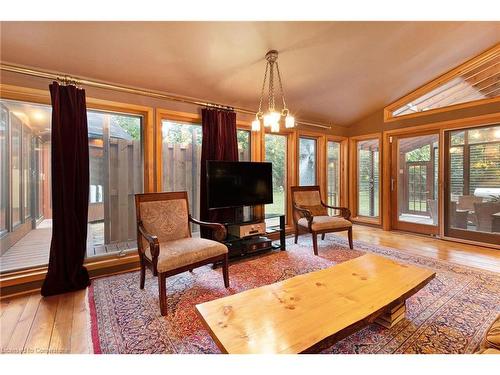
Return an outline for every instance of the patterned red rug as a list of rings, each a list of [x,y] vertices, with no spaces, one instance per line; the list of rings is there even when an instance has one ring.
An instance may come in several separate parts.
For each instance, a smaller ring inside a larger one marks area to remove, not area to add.
[[[271,253],[229,265],[231,286],[227,291],[223,285],[221,270],[203,267],[167,279],[168,315],[164,317],[160,315],[158,302],[157,281],[147,270],[146,286],[144,290],[139,290],[139,272],[133,272],[94,280],[89,292],[92,336],[95,353],[219,353],[218,348],[202,325],[194,310],[196,304],[289,278],[293,276],[328,267],[370,252],[391,258],[402,263],[413,264],[436,271],[436,278],[407,301],[407,317],[389,330],[373,324],[337,343],[331,345],[321,353],[473,353],[478,346],[486,330],[500,310],[500,274],[482,271],[428,258],[409,255],[399,250],[375,246],[355,241],[355,250],[350,250],[344,239],[331,234],[323,241],[319,241],[319,256],[313,256],[311,240],[306,236],[300,237],[298,245],[294,245],[291,239],[287,239],[287,251]]]

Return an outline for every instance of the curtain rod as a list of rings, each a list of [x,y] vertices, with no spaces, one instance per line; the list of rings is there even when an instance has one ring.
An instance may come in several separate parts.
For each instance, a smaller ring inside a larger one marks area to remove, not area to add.
[[[247,109],[217,104],[191,97],[178,95],[169,94],[161,91],[150,90],[128,86],[109,83],[58,73],[57,73],[11,64],[0,62],[0,70],[41,78],[53,80],[104,89],[151,97],[161,99],[198,105],[198,106],[215,107],[231,109],[237,112],[245,114],[255,115],[256,112]],[[314,122],[298,120],[297,123],[299,124],[327,129],[331,129],[331,126],[324,125]]]

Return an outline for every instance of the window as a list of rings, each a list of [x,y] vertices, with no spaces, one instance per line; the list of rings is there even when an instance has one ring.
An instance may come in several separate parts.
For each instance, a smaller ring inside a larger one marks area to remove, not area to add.
[[[285,135],[273,134],[265,134],[265,161],[272,163],[273,204],[264,205],[266,214],[286,214],[287,169],[287,138]],[[268,225],[273,226],[279,224],[279,218],[274,218],[267,221]]]
[[[436,110],[460,104],[471,103],[476,101],[496,98],[500,99],[500,91],[498,67],[500,63],[500,45],[495,47],[459,66],[446,74],[446,77],[441,76],[385,108],[385,114],[386,120],[392,118]]]
[[[7,216],[7,232],[3,236],[13,236],[7,241],[9,248],[2,248],[0,259],[0,272],[6,272],[46,265],[48,261],[52,227],[50,158],[51,146],[50,122],[51,116],[50,106],[1,99],[1,104],[8,116],[1,116],[6,118],[7,135],[10,133],[10,150],[7,143],[0,141],[0,155],[10,154],[11,164],[11,181],[12,193],[6,204],[12,212],[11,219]],[[134,193],[143,192],[142,139],[142,117],[117,113],[88,110],[87,114],[88,126],[90,174],[87,249],[86,257],[90,257],[124,251],[136,248],[136,234]],[[34,219],[32,228],[31,220],[27,220],[30,216]],[[2,187],[5,180],[2,172]]]
[[[201,153],[202,145],[202,126],[198,124],[194,124],[163,120],[162,123],[162,183],[163,191],[188,191],[190,213],[196,218],[200,217],[199,203],[200,191]],[[238,156],[240,161],[251,161],[250,135],[250,131],[237,129]],[[192,224],[192,233],[199,232],[199,226]]]
[[[357,212],[358,216],[375,217],[379,216],[379,139],[370,139],[372,140],[357,141],[357,172],[358,201]]]
[[[327,146],[327,194],[328,196],[327,200],[327,204],[331,206],[340,206],[340,142],[328,141]],[[333,210],[329,209],[330,214],[334,214]]]
[[[22,146],[21,142],[22,124],[17,116],[13,115],[11,117],[11,184],[12,198],[11,207],[12,227],[15,227],[21,224],[21,207],[22,185],[21,166],[22,156],[21,158]]]
[[[499,243],[500,237],[500,125],[475,128],[446,132],[447,154],[446,178],[449,182],[445,191],[447,209],[445,209],[446,220],[445,233],[449,236],[474,240],[484,242]]]
[[[8,228],[8,207],[9,193],[8,186],[9,182],[8,145],[8,110],[2,105],[0,108],[0,174],[1,178],[0,183],[0,236],[7,232]]]
[[[94,111],[88,111],[87,116],[88,123],[90,175],[89,224],[92,248],[88,250],[87,256],[97,255],[135,248],[136,231],[135,214],[135,200],[134,195],[143,191],[143,181],[141,129],[142,118],[138,116]],[[95,186],[95,203],[92,199],[93,186]]]
[[[22,152],[23,156],[22,160],[23,164],[23,197],[24,219],[25,221],[31,217],[31,194],[32,176],[31,169],[32,145],[32,138],[30,129],[25,125],[23,128],[23,141]]]
[[[190,213],[196,218],[200,217],[199,207],[200,187],[201,156],[202,138],[202,129],[201,125],[193,124],[189,124],[163,120],[162,123],[162,173],[163,191],[188,191]],[[192,232],[198,232],[200,228],[196,225],[192,225]]]
[[[317,142],[315,139],[307,138],[299,138],[299,162],[298,166],[299,170],[299,186],[307,186],[316,185],[316,154]]]
[[[237,129],[238,154],[239,160],[240,161],[251,161],[250,137],[250,131]]]

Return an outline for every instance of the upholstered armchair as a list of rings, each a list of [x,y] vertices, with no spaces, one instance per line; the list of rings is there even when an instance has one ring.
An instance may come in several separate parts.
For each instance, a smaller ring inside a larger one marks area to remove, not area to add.
[[[293,212],[293,218],[295,226],[295,243],[297,243],[300,231],[312,234],[314,255],[318,255],[317,240],[317,235],[321,233],[323,241],[326,233],[342,231],[348,231],[349,248],[353,249],[352,232],[352,223],[349,218],[351,214],[349,209],[344,207],[337,207],[326,205],[321,199],[320,190],[319,186],[295,186],[291,188]],[[340,216],[330,216],[328,213],[328,208],[334,209],[340,211]]]
[[[145,267],[150,268],[154,276],[158,276],[160,309],[163,316],[167,313],[166,278],[211,263],[222,262],[224,283],[225,287],[229,288],[228,259],[228,250],[225,245],[217,241],[201,238],[193,238],[191,234],[190,222],[213,229],[213,238],[219,241],[224,240],[227,234],[226,229],[222,224],[202,222],[192,218],[189,212],[187,192],[167,192],[165,193],[148,193],[135,195],[137,225],[137,242],[140,261],[140,288],[144,289],[145,279]]]

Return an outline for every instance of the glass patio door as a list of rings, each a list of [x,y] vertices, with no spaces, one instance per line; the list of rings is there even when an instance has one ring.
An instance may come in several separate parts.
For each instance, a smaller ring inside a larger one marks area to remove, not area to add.
[[[477,128],[470,128],[450,131],[446,131],[444,135],[444,178],[445,184],[444,197],[444,236],[486,243],[500,244],[500,125],[496,124]]]
[[[439,230],[439,204],[438,200],[439,194],[438,182],[439,156],[439,135],[436,133],[416,136],[392,137],[391,179],[392,227],[396,229],[427,234],[437,234]]]

